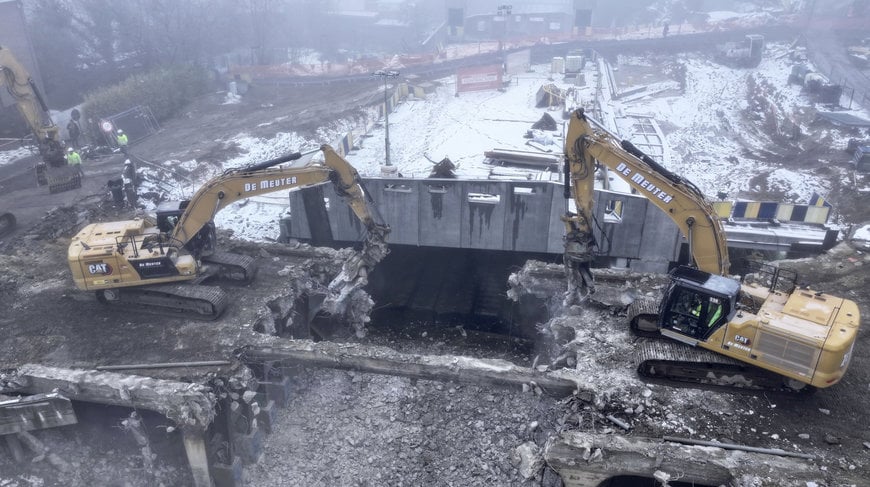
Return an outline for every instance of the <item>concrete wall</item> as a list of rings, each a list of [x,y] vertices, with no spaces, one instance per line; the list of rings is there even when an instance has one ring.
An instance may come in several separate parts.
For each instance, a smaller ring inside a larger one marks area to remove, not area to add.
[[[560,218],[566,208],[562,185],[550,182],[524,182],[440,179],[392,179],[370,178],[363,181],[382,216],[392,229],[388,240],[390,244],[559,254],[563,252],[564,225]],[[639,270],[663,271],[678,258],[681,239],[678,228],[671,220],[643,197],[611,192],[596,192],[596,217],[599,222],[594,234],[605,257],[631,260],[630,267]],[[282,237],[306,240],[318,245],[359,241],[364,230],[347,205],[343,204],[330,185],[290,193],[291,218],[283,224]],[[605,222],[604,209],[608,201],[619,201],[624,206],[620,222]],[[326,209],[319,203],[324,199],[328,201]]]

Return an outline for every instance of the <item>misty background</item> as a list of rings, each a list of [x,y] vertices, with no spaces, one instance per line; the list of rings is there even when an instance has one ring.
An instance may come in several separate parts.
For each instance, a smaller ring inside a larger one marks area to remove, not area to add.
[[[722,10],[742,12],[763,10],[792,11],[814,8],[815,1],[781,0],[730,1],[720,0],[516,0],[511,2],[492,0],[130,0],[10,0],[21,5],[38,73],[34,73],[52,109],[63,110],[79,104],[93,91],[113,85],[138,74],[173,66],[198,66],[210,71],[212,81],[218,81],[229,65],[264,65],[288,63],[339,63],[351,59],[431,52],[443,48],[443,41],[432,42],[445,27],[451,9],[462,12],[463,21],[503,14],[549,14],[548,23],[570,28],[579,9],[591,12],[588,21],[591,27],[614,28],[624,26],[676,24],[705,16],[706,12]],[[13,108],[0,108],[0,136],[20,136],[28,132]],[[476,32],[469,28],[463,34],[464,41],[492,40],[493,32]],[[511,35],[502,32],[499,38],[509,40]]]

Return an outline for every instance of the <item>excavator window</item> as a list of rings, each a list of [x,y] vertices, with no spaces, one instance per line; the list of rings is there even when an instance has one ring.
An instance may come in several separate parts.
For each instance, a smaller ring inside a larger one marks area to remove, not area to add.
[[[672,293],[669,306],[665,313],[663,326],[684,335],[700,340],[705,340],[716,329],[723,324],[727,314],[727,306],[725,300],[718,297],[709,295],[699,291],[683,288],[675,288]]]
[[[171,233],[174,229],[178,222],[179,218],[179,214],[168,214],[164,215],[158,215],[158,229],[162,232],[167,233]]]
[[[620,223],[622,220],[623,206],[623,202],[618,200],[608,200],[604,208],[604,221],[608,223]]]

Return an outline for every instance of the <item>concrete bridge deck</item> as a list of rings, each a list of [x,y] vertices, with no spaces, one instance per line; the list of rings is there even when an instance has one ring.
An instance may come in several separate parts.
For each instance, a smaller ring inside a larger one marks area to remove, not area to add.
[[[385,221],[391,225],[390,245],[400,245],[555,254],[563,253],[564,225],[560,219],[567,207],[562,184],[546,181],[507,181],[447,179],[365,178],[364,183]],[[662,272],[679,259],[684,240],[677,227],[664,213],[641,196],[601,190],[596,190],[596,224],[594,231],[602,259],[640,271]],[[331,186],[325,185],[290,193],[291,218],[282,223],[282,238],[294,238],[320,245],[359,241],[363,229],[350,208],[342,203]],[[821,251],[826,236],[831,237],[824,228],[756,222],[725,224],[729,247],[770,251],[809,250]],[[621,217],[605,215],[605,208],[622,205]]]

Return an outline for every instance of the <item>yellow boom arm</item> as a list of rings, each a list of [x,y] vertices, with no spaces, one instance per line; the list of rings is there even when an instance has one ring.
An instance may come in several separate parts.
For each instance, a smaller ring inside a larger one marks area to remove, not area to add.
[[[59,130],[49,117],[47,106],[36,86],[26,69],[18,62],[9,49],[0,46],[0,87],[4,87],[16,103],[17,108],[36,138],[40,152],[47,163],[56,166],[65,164],[63,149],[59,136]]]
[[[369,204],[370,198],[363,189],[358,172],[329,145],[322,145],[320,149],[325,157],[324,165],[314,164],[299,168],[274,166],[301,158],[301,153],[296,153],[249,167],[228,171],[206,183],[191,199],[174,229],[171,241],[175,245],[182,246],[192,239],[222,209],[238,200],[276,191],[284,191],[319,185],[332,181],[338,194],[343,197],[369,232],[383,236],[389,230]]]
[[[667,170],[629,143],[602,129],[594,129],[582,108],[572,114],[565,139],[566,197],[573,197],[577,210],[577,214],[569,213],[562,218],[566,225],[566,263],[575,279],[580,278],[586,286],[592,287],[587,268],[593,257],[592,217],[594,175],[596,162],[610,169],[669,216],[688,240],[691,254],[698,268],[709,273],[727,275],[730,265],[724,231],[714,210],[697,187],[689,181]]]

